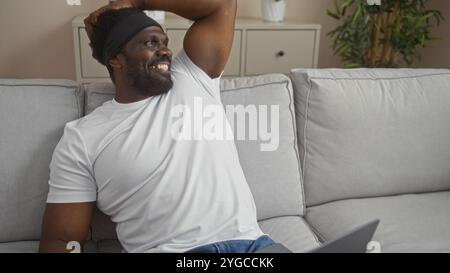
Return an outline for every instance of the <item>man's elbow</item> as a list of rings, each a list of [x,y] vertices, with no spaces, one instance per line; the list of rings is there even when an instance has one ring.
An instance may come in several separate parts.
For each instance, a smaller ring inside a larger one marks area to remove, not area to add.
[[[220,2],[220,6],[218,9],[219,13],[223,14],[227,14],[227,17],[230,16],[235,19],[237,11],[237,0],[218,0],[216,1]]]
[[[229,5],[235,9],[237,9],[237,0],[223,0],[223,2],[227,5]]]
[[[224,7],[233,9],[237,9],[237,0],[214,0],[216,3],[218,7],[224,8]]]

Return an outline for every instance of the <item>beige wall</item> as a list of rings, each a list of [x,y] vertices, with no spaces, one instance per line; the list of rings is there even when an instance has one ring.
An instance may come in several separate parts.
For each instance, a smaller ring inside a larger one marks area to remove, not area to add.
[[[447,68],[450,68],[450,0],[433,0],[430,8],[434,8],[441,11],[446,20],[437,28],[432,31],[432,35],[439,38],[441,40],[429,43],[425,49],[421,50],[422,57],[420,62],[414,66],[419,67]]]
[[[82,0],[82,6],[67,6],[64,0],[0,0],[0,78],[60,78],[75,79],[75,64],[73,50],[73,41],[71,25],[72,18],[78,15],[85,14],[107,3],[107,0]],[[333,0],[288,0],[287,18],[307,23],[318,23],[322,25],[322,32],[319,62],[319,67],[340,67],[340,60],[334,56],[330,46],[331,42],[325,35],[336,25],[336,21],[326,16],[326,8],[333,5]],[[424,67],[450,67],[450,0],[431,0],[435,6],[442,10],[448,20],[434,33],[444,38],[441,41],[423,50],[423,61],[416,65]],[[238,16],[251,17],[260,17],[260,0],[239,0]]]

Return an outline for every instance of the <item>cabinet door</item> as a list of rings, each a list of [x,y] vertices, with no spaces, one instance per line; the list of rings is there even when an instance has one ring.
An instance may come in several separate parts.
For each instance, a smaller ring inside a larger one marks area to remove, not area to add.
[[[223,76],[239,76],[240,74],[241,47],[242,35],[242,30],[236,30],[235,32],[233,44],[231,51],[230,57],[225,69]],[[177,54],[183,47],[184,36],[185,36],[187,29],[167,29],[167,34],[169,38],[169,48],[174,52],[172,53]]]
[[[84,28],[78,28],[79,42],[80,42],[79,47],[80,53],[81,77],[85,79],[108,78],[110,77],[106,67],[102,65],[98,62],[92,57],[92,51],[89,45],[89,39]]]
[[[245,75],[256,75],[270,73],[289,73],[292,68],[314,68],[314,56],[316,30],[248,30],[247,36]]]

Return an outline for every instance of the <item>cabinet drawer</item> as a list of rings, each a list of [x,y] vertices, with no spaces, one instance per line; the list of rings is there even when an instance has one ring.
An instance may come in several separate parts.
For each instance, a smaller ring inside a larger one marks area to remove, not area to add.
[[[230,57],[226,66],[223,76],[239,76],[240,74],[241,45],[242,37],[242,30],[236,30],[235,32],[233,44],[231,52]],[[167,29],[167,34],[169,38],[169,48],[174,52],[172,53],[177,54],[183,47],[184,36],[185,36],[187,29]]]
[[[78,32],[80,45],[79,44],[80,54],[80,64],[81,74],[82,78],[90,79],[101,78],[109,78],[109,74],[107,68],[95,60],[92,56],[92,51],[89,45],[89,39],[86,32],[84,28],[78,28]]]
[[[245,71],[245,75],[256,75],[270,73],[289,73],[292,68],[310,68],[314,67],[314,55],[316,30],[249,30],[247,34],[246,58]]]

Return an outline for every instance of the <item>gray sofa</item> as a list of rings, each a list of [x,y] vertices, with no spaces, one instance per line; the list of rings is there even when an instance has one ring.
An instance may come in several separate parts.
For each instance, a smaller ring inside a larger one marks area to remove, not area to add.
[[[273,132],[278,131],[278,149],[271,151],[261,151],[261,147],[268,139],[236,140],[241,164],[256,202],[259,222],[263,231],[296,252],[304,252],[336,237],[356,226],[376,218],[382,220],[373,240],[380,242],[382,252],[450,252],[450,70],[410,70],[406,69],[366,70],[307,70],[297,69],[288,76],[275,74],[248,78],[224,79],[222,83],[222,100],[225,105],[265,106],[277,105],[279,110],[279,128],[272,127]],[[49,166],[53,150],[62,134],[65,123],[83,116],[113,97],[114,89],[111,83],[96,83],[85,86],[66,80],[14,80],[2,79],[0,86],[0,252],[37,252],[48,186]],[[121,247],[110,219],[98,211],[94,215],[85,252],[121,252]]]

